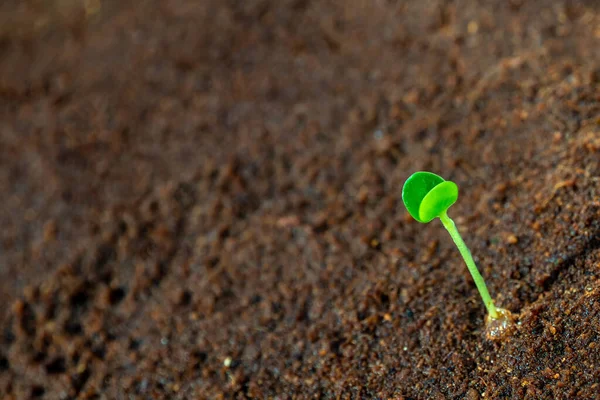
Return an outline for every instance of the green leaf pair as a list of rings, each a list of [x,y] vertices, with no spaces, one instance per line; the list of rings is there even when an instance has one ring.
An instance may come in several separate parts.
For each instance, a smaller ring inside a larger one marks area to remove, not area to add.
[[[402,194],[402,198],[407,209],[412,217],[416,220],[422,223],[426,223],[441,215],[452,205],[457,201],[458,195],[458,187],[454,182],[445,180],[439,176],[430,172],[421,171],[415,173],[408,178],[403,187]]]

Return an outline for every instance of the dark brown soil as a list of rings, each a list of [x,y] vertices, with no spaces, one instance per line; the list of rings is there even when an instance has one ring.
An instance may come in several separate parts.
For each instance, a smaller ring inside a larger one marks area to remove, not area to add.
[[[308,399],[592,399],[600,395],[600,4],[595,1],[433,1],[333,0],[75,1],[6,0],[0,3],[0,268],[0,399],[94,399]],[[485,309],[463,262],[438,220],[425,226],[410,219],[399,194],[404,180],[415,170],[431,170],[457,182],[462,194],[450,213],[467,241],[497,303],[519,316],[514,334],[499,343],[485,339]]]

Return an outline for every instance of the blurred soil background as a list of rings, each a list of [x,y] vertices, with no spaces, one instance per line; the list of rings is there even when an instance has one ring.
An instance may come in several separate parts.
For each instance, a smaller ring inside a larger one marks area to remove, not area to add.
[[[593,399],[600,391],[600,8],[598,1],[541,1],[227,0],[54,0],[4,0],[0,4],[0,397],[4,399],[318,399]],[[441,223],[422,225],[412,220],[402,205],[400,191],[404,180],[415,170],[431,170],[459,183],[460,199],[450,212],[469,245],[497,303],[520,317],[515,333],[501,342],[489,342],[484,335],[485,310],[469,274]]]

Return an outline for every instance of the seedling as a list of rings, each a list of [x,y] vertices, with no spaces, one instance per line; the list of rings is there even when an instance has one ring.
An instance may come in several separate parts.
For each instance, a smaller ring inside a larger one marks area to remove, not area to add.
[[[485,283],[474,261],[470,252],[459,233],[453,221],[447,214],[448,208],[455,203],[458,197],[458,187],[454,182],[445,180],[439,176],[430,172],[416,172],[409,177],[403,186],[402,199],[408,211],[413,218],[422,223],[427,223],[438,217],[452,238],[464,260],[488,311],[488,319],[495,320],[506,317],[507,311],[496,308]]]

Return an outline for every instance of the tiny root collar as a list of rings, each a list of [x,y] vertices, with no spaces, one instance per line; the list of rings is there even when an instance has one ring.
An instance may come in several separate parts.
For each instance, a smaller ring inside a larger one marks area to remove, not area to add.
[[[515,329],[515,316],[508,310],[500,308],[496,309],[498,316],[497,318],[492,318],[490,314],[486,319],[486,337],[490,340],[500,340],[504,338],[509,334]]]

